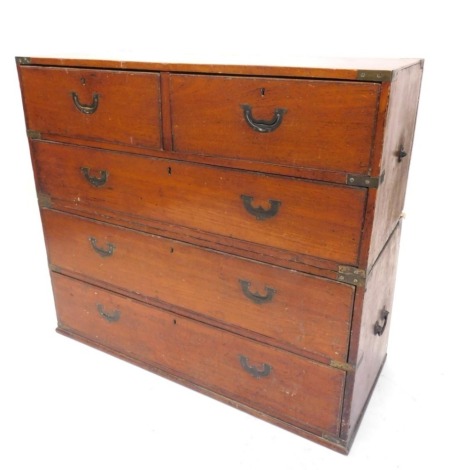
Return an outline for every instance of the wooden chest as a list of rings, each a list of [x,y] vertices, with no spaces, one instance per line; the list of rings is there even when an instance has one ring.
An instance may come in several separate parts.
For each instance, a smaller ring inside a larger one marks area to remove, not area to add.
[[[343,453],[348,452],[386,356],[403,206],[424,61],[404,60],[327,62],[297,67],[178,65],[127,62],[17,58],[29,141],[54,293],[59,332],[127,360]]]

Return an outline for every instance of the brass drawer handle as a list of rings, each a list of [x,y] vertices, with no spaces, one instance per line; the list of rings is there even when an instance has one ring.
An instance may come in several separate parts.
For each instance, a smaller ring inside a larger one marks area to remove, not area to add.
[[[265,289],[266,294],[261,296],[258,292],[252,293],[249,288],[251,284],[249,281],[238,279],[241,286],[243,294],[249,299],[253,302],[257,304],[261,304],[270,302],[273,298],[275,293],[276,293],[275,289],[266,286]]]
[[[381,315],[381,321],[383,321],[383,323],[378,322],[377,320],[374,326],[374,334],[380,336],[383,334],[387,325],[388,317],[390,313],[389,311],[385,309],[385,306],[382,310]]]
[[[244,117],[249,126],[254,130],[258,132],[265,133],[271,132],[278,128],[281,124],[286,110],[281,108],[277,108],[275,109],[273,118],[269,121],[261,120],[257,120],[253,118],[252,111],[252,107],[247,104],[242,104],[241,106],[243,110]]]
[[[92,186],[96,187],[100,187],[104,185],[107,181],[109,174],[106,170],[100,170],[99,175],[99,177],[93,176],[90,175],[90,168],[84,167],[80,169],[85,178]]]
[[[97,110],[99,102],[99,95],[96,93],[93,94],[93,99],[91,104],[89,105],[84,104],[80,103],[79,98],[76,92],[72,92],[72,97],[75,107],[81,112],[85,114],[93,114]]]
[[[254,377],[258,379],[259,378],[268,376],[271,372],[272,371],[272,367],[268,364],[264,363],[262,367],[262,369],[259,369],[255,366],[250,366],[248,362],[248,358],[242,355],[239,356],[240,363],[244,370]]]
[[[98,246],[97,243],[96,238],[92,237],[88,237],[92,247],[96,253],[103,257],[107,257],[112,256],[112,255],[114,251],[115,247],[112,243],[107,243],[107,248],[105,249]]]
[[[100,316],[109,322],[115,322],[119,320],[121,314],[119,310],[115,310],[111,313],[105,311],[103,305],[99,304],[97,304],[97,309]]]
[[[255,208],[252,204],[253,200],[253,196],[244,195],[240,195],[244,206],[248,213],[254,216],[259,220],[264,220],[273,217],[278,213],[281,203],[281,201],[273,200],[269,200],[270,205],[270,209],[265,209],[261,206]]]

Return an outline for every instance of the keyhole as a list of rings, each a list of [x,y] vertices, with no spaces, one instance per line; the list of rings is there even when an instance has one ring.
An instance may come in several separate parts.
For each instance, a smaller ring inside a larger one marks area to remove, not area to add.
[[[261,88],[260,91],[261,96],[264,97],[265,95],[265,88]]]
[[[172,247],[170,247],[170,253],[173,253],[174,252],[174,248]]]
[[[85,86],[86,82],[86,79],[83,77],[81,77],[80,81],[83,86]]]
[[[176,319],[173,319],[173,324],[176,325],[177,323]]]
[[[168,174],[171,175],[172,174],[172,170],[171,167],[168,167]]]

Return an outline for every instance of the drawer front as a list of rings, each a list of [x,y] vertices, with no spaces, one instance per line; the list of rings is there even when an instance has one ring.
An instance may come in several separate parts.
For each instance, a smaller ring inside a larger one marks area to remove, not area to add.
[[[43,210],[42,216],[50,264],[54,266],[151,298],[196,312],[224,323],[250,330],[270,338],[281,345],[342,361],[346,361],[354,287],[285,269],[259,263],[211,250],[204,250],[196,246],[48,210]]]
[[[294,425],[316,428],[334,436],[338,433],[344,377],[344,372],[307,360],[293,354],[252,341],[231,333],[151,307],[112,293],[53,273],[53,284],[60,328],[76,332],[89,339],[132,358],[154,365],[203,387],[231,398]]]
[[[143,219],[151,219],[173,224],[224,237],[222,242],[230,244],[236,239],[356,266],[366,193],[365,189],[306,181],[194,164],[134,156],[124,154],[39,142],[34,145],[35,168],[38,180],[38,190],[53,198],[92,212],[105,209],[124,214],[130,213]]]
[[[182,75],[171,75],[170,82],[174,149],[178,151],[260,161],[298,167],[365,173],[369,170],[380,85],[372,83],[336,82],[329,81]]]
[[[87,69],[44,67],[21,67],[21,80],[27,128],[46,134],[99,141],[106,141],[125,145],[157,148],[161,148],[160,103],[160,95],[159,74]]]

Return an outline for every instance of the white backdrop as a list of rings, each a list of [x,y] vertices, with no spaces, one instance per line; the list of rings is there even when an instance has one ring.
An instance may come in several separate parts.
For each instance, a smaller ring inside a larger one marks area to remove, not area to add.
[[[0,235],[2,279],[0,285],[2,308],[0,327],[0,469],[125,470],[190,468],[201,469],[349,469],[380,470],[420,468],[449,468],[446,452],[449,389],[446,346],[449,328],[446,277],[448,262],[447,241],[448,109],[447,23],[438,1],[419,2],[383,0],[375,2],[317,0],[309,3],[276,0],[209,2],[188,1],[142,2],[49,1],[29,2],[2,2],[0,37],[1,131]],[[424,57],[426,62],[407,199],[388,360],[349,457],[345,457],[149,373],[54,333],[56,324],[15,67],[15,55],[106,58],[156,61],[277,63],[287,60],[300,63],[301,56]]]

